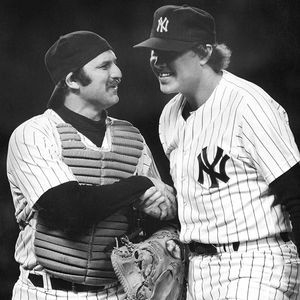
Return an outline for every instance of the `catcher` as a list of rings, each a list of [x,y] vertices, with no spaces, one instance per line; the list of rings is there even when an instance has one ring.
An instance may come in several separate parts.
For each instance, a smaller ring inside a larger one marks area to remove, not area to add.
[[[108,42],[97,34],[86,31],[77,31],[62,36],[50,48],[45,56],[46,66],[56,86],[48,103],[48,108],[43,114],[34,117],[20,125],[13,133],[10,139],[7,160],[7,172],[16,212],[15,216],[20,228],[19,236],[16,244],[15,257],[20,266],[20,276],[14,287],[12,299],[103,299],[108,300],[125,298],[125,294],[118,281],[111,264],[109,248],[117,237],[127,234],[140,237],[140,213],[165,220],[174,218],[176,211],[176,203],[173,189],[161,181],[150,152],[139,130],[127,121],[116,119],[108,116],[107,109],[119,101],[118,88],[122,75],[116,63],[116,56]]]

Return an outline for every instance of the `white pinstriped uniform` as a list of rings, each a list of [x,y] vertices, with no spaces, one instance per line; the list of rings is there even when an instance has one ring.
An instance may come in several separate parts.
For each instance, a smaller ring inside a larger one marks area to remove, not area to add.
[[[300,271],[295,245],[291,242],[285,243],[273,237],[281,232],[292,231],[287,215],[279,205],[273,207],[274,196],[268,192],[268,185],[300,161],[299,152],[289,127],[287,115],[283,108],[259,87],[228,72],[223,71],[223,77],[207,101],[185,120],[182,116],[182,110],[186,102],[181,94],[176,95],[165,107],[160,118],[159,133],[163,148],[170,161],[170,171],[177,191],[178,213],[181,225],[180,239],[186,243],[193,241],[210,244],[225,244],[241,241],[240,251],[228,251],[216,256],[196,256],[191,258],[189,274],[189,299],[288,299],[289,292],[298,291]],[[264,289],[264,285],[270,285],[273,289]]]
[[[111,300],[124,298],[124,294],[120,287],[108,289],[102,292],[94,293],[81,292],[76,294],[69,292],[50,290],[45,291],[44,289],[34,287],[27,278],[28,274],[27,270],[35,272],[39,274],[45,274],[42,267],[37,264],[33,245],[35,225],[35,220],[33,217],[35,211],[33,207],[40,196],[48,190],[63,183],[76,180],[76,179],[70,168],[62,161],[62,152],[60,136],[56,128],[56,124],[64,122],[53,110],[49,109],[41,115],[34,117],[20,125],[12,134],[9,143],[7,162],[7,174],[11,189],[15,210],[16,219],[22,228],[19,235],[16,245],[15,254],[15,259],[20,265],[21,275],[14,288],[13,295],[13,299],[27,300],[42,299],[102,299]],[[142,156],[137,167],[136,174],[149,176],[159,178],[158,172],[149,149],[145,143],[145,145]],[[107,128],[101,150],[87,138],[79,133],[81,135],[82,141],[87,147],[97,151],[109,151],[111,146],[110,143],[110,124],[115,119],[107,117]],[[46,277],[44,281],[49,281]]]

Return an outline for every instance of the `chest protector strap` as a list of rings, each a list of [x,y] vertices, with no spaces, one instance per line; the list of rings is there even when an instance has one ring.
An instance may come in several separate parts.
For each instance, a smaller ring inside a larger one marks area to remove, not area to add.
[[[111,264],[110,257],[105,251],[105,248],[113,243],[116,237],[121,236],[127,232],[129,226],[126,211],[119,211],[111,216],[91,226],[84,235],[72,236],[67,234],[62,230],[54,230],[46,226],[40,218],[37,219],[36,233],[35,238],[35,252],[38,262],[53,276],[77,283],[89,285],[101,285],[112,282],[117,280]],[[127,177],[131,176],[135,173],[139,158],[141,157],[143,148],[143,140],[139,131],[128,122],[119,120],[112,122],[108,129],[110,131],[111,143],[111,151],[95,150],[87,148],[83,143],[76,129],[69,124],[58,124],[57,129],[60,135],[62,146],[62,157],[64,162],[70,167],[80,184],[89,185],[99,185],[110,184]]]

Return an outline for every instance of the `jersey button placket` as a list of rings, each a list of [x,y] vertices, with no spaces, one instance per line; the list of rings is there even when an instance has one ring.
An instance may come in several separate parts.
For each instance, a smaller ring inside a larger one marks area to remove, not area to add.
[[[183,190],[182,186],[183,182],[183,172],[182,174],[183,168],[183,161],[184,145],[185,127],[185,122],[182,122],[182,127],[180,132],[179,135],[178,153],[176,158],[177,162],[177,177],[176,175],[179,190],[177,192],[182,195],[182,199],[184,199],[184,197],[182,194]]]
[[[193,123],[193,116],[190,116],[187,120],[185,124],[185,127],[184,134],[182,137],[182,156],[181,154],[182,168],[181,181],[183,192],[187,191],[188,176],[189,162],[189,158],[191,149],[192,137],[192,129],[191,127]],[[186,200],[188,195],[184,194],[183,201],[185,207],[188,204]]]

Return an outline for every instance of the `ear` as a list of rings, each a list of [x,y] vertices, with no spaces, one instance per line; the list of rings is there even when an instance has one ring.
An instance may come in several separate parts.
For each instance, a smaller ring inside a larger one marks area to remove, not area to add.
[[[78,83],[76,83],[78,82],[74,80],[72,74],[73,76],[73,72],[69,72],[71,73],[68,73],[65,79],[65,82],[68,87],[72,89],[78,90],[80,87]]]
[[[205,47],[205,54],[204,56],[200,58],[200,63],[202,66],[206,64],[210,58],[213,50],[213,48],[211,44],[206,44]]]

